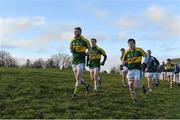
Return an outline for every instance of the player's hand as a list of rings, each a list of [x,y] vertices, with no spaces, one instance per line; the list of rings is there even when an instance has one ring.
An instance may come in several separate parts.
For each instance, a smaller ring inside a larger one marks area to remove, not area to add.
[[[102,67],[105,63],[103,62],[101,62]]]
[[[75,49],[72,48],[71,51],[72,53],[75,52]]]
[[[144,62],[141,66],[142,66],[142,70],[145,70],[147,66]]]
[[[123,70],[123,65],[120,65],[120,70]]]

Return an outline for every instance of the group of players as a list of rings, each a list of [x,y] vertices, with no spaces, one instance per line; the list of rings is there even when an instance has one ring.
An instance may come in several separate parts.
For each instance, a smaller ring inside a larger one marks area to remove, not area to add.
[[[155,57],[151,55],[151,49],[146,52],[142,49],[138,47],[136,47],[136,41],[133,39],[129,39],[128,42],[128,48],[126,51],[123,47],[121,50],[121,58],[120,73],[122,76],[122,82],[124,87],[126,86],[125,79],[127,78],[130,94],[134,104],[135,103],[137,102],[137,96],[136,94],[138,89],[141,89],[144,94],[147,92],[144,85],[141,84],[140,80],[144,72],[147,78],[148,84],[148,89],[151,94],[152,90],[153,83],[157,86],[159,85],[158,74],[160,72],[162,72],[163,76],[163,80],[167,78],[170,82],[170,88],[172,88],[173,83],[172,79],[173,75],[173,70],[175,70],[175,73],[179,73],[179,69],[175,69],[174,65],[171,63],[170,59],[168,59],[168,63],[160,66],[158,61]],[[97,40],[94,38],[91,39],[91,46],[90,43],[87,39],[82,36],[82,31],[80,27],[76,27],[74,30],[74,38],[71,42],[70,45],[70,49],[73,56],[72,65],[72,67],[76,81],[74,91],[72,98],[76,98],[78,95],[78,91],[81,84],[85,85],[86,91],[87,95],[88,94],[90,89],[90,85],[86,83],[82,77],[82,74],[84,70],[85,66],[89,67],[90,77],[92,79],[94,86],[94,90],[96,91],[100,88],[101,84],[101,79],[99,75],[98,74],[100,70],[100,66],[105,64],[107,57],[107,56],[104,50],[98,46],[97,45]],[[101,56],[103,56],[103,59],[101,63],[101,60]],[[142,63],[142,57],[144,57],[144,61]],[[177,66],[176,64],[177,68],[180,68]]]

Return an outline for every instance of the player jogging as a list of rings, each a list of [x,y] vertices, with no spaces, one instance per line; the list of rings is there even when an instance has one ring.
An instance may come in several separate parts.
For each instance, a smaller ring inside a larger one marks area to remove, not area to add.
[[[124,65],[122,70],[120,70],[120,79],[122,79],[122,86],[125,87],[126,87],[126,82],[125,84],[126,79],[127,71],[128,73],[127,64]],[[121,63],[125,52],[125,49],[123,48],[121,48],[120,52],[121,50],[121,58],[120,56]],[[122,77],[121,78],[121,76],[122,76]]]
[[[140,85],[140,75],[142,56],[146,57],[145,58],[145,63],[147,59],[146,56],[147,58],[147,56],[143,49],[139,48],[135,46],[135,40],[133,39],[129,39],[128,41],[128,45],[129,49],[125,51],[125,55],[123,57],[122,62],[121,69],[123,69],[123,67],[126,63],[127,64],[128,72],[127,76],[129,88],[130,94],[133,100],[133,104],[134,102],[135,104],[137,99],[136,92],[139,88],[142,88],[144,94],[145,92],[146,94],[146,90],[144,86],[145,85]]]
[[[174,66],[171,62],[171,59],[167,59],[167,64],[166,62],[165,67],[167,74],[167,79],[170,83],[170,89],[172,89],[173,85],[173,74]]]
[[[100,66],[105,64],[105,62],[107,58],[107,56],[104,50],[96,45],[97,44],[97,40],[94,38],[92,38],[91,41],[91,45],[92,45],[90,49],[88,50],[87,57],[87,65],[85,66],[89,66],[91,80],[92,78],[94,85],[94,89],[96,92],[101,85],[101,79],[99,75],[98,77],[98,73],[100,70]],[[101,63],[101,58],[102,54],[104,58],[102,62]]]
[[[71,41],[70,45],[70,49],[73,56],[72,65],[72,67],[76,81],[74,90],[74,94],[73,94],[72,98],[76,98],[77,96],[78,90],[81,84],[81,83],[85,86],[86,90],[86,93],[89,93],[89,85],[84,81],[82,77],[82,73],[84,70],[85,65],[86,51],[90,48],[90,44],[88,40],[81,35],[82,31],[80,27],[76,27],[74,30],[74,34],[75,36],[73,40]]]
[[[147,50],[147,54],[148,58],[147,56],[146,71],[148,84],[148,88],[150,93],[152,92],[152,83],[154,83],[157,87],[159,84],[159,82],[157,76],[158,78],[157,74],[158,66],[159,66],[159,62],[155,57],[151,55],[151,50]]]

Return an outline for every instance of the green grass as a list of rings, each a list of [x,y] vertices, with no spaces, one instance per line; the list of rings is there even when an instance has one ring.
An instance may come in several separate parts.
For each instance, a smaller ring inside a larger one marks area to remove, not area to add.
[[[180,63],[180,58],[176,58],[171,60],[173,61],[171,62],[176,63]]]
[[[169,83],[165,81],[161,82],[160,88],[155,88],[152,94],[147,94],[143,95],[140,91],[139,94],[139,101],[138,105],[133,105],[130,96],[129,92],[127,88],[122,88],[120,80],[118,75],[114,74],[101,74],[103,81],[103,86],[102,90],[97,93],[93,92],[88,95],[85,94],[85,90],[83,86],[80,89],[79,93],[80,95],[78,99],[72,101],[71,97],[73,92],[74,86],[75,81],[71,70],[61,71],[57,69],[42,69],[8,68],[0,68],[0,118],[66,118],[78,118],[82,119],[89,118],[100,118],[104,119],[113,118],[174,118],[180,118],[180,86],[175,86],[173,90],[169,90]],[[87,82],[92,84],[89,78],[89,74],[85,72],[84,77]]]

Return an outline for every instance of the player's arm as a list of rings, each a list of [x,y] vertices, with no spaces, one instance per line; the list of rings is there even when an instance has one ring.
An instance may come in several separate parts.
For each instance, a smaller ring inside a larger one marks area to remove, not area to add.
[[[103,49],[99,48],[99,51],[100,49],[102,56],[103,54],[103,62],[102,60],[101,65],[104,65],[107,59],[107,57],[106,53]]]
[[[147,63],[149,58],[146,53],[143,49],[139,48],[139,50],[141,53],[141,54],[144,58],[144,60],[141,66],[142,66],[142,69],[145,70],[147,66]]]
[[[89,49],[86,55],[87,59],[86,60],[86,66],[89,66]]]
[[[73,47],[73,39],[70,44],[70,50],[72,54],[74,51],[75,51]]]
[[[101,61],[101,65],[104,65],[107,59],[107,55],[106,54],[102,56],[104,57],[104,58],[102,62]]]
[[[125,51],[125,52],[121,58],[119,59],[121,59],[120,70],[123,70],[123,66],[127,63],[127,51]]]
[[[148,57],[146,53],[143,49],[141,49],[141,53],[144,58],[143,64],[144,63],[145,65],[148,61]]]
[[[89,49],[90,49],[91,45],[90,47],[90,43],[89,40],[82,36],[81,35],[81,39],[85,41],[86,43],[86,48]]]
[[[87,55],[86,66],[89,66],[89,55]]]
[[[154,58],[156,62],[156,66],[160,66],[160,63],[158,59],[154,57]]]

